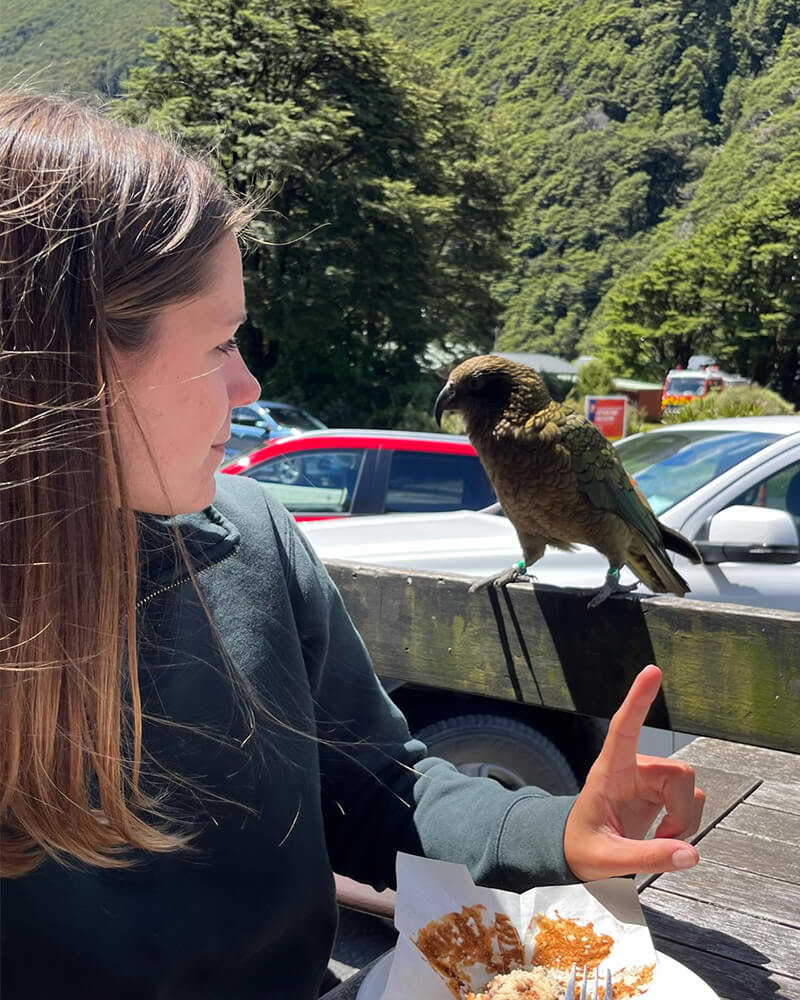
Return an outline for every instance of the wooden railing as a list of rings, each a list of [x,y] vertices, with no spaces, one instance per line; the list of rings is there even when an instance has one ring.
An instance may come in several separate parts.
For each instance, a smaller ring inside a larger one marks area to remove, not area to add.
[[[616,597],[589,611],[587,593],[542,585],[516,584],[499,593],[491,589],[469,595],[469,579],[329,562],[329,570],[381,676],[403,682],[509,700],[606,718],[618,707],[635,673],[648,662],[658,663],[664,674],[662,692],[647,721],[652,726],[800,753],[800,613],[712,603],[671,597]]]

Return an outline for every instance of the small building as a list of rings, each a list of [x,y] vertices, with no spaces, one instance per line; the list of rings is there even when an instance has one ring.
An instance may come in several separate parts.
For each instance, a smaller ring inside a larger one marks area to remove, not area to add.
[[[494,351],[495,355],[520,363],[527,365],[540,373],[545,373],[555,375],[571,381],[575,380],[578,370],[575,365],[558,357],[547,354],[538,353]]]
[[[648,421],[657,422],[661,421],[661,405],[663,384],[624,378],[615,378],[614,383],[616,391],[626,396],[632,404],[641,408],[645,413]]]

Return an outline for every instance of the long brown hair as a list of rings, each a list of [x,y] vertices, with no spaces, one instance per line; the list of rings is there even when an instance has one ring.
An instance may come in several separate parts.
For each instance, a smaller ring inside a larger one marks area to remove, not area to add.
[[[147,132],[123,126],[79,104],[50,96],[0,93],[0,833],[0,875],[16,877],[34,868],[45,856],[109,867],[127,865],[127,848],[168,851],[186,844],[187,834],[171,825],[140,787],[142,715],[136,665],[137,529],[120,466],[114,428],[112,351],[146,351],[154,317],[167,304],[194,296],[203,288],[203,258],[224,234],[242,227],[248,211],[226,191],[208,165],[188,157],[176,144]]]

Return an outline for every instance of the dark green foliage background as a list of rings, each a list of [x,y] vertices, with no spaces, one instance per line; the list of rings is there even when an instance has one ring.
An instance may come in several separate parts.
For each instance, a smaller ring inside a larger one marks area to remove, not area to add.
[[[315,225],[336,219],[331,231],[296,257],[283,286],[307,344],[330,331],[344,360],[337,384],[359,398],[379,391],[379,382],[395,369],[404,387],[379,405],[374,418],[417,421],[429,386],[418,374],[424,340],[551,352],[569,358],[591,351],[621,374],[661,379],[666,369],[696,353],[714,353],[720,361],[800,403],[800,328],[797,323],[800,151],[800,1],[784,0],[363,0],[376,25],[450,75],[490,133],[477,130],[457,96],[449,107],[446,86],[429,66],[400,57],[384,75],[386,88],[354,126],[361,136],[360,168],[390,185],[372,191],[356,183],[342,201],[332,194],[324,164],[336,141],[321,124],[260,151],[261,165],[294,149],[308,152],[302,209],[291,185],[275,207],[289,218]],[[0,76],[47,67],[74,89],[93,90],[119,78],[123,60],[135,60],[134,43],[171,15],[164,0],[118,4],[6,0],[0,31]],[[458,198],[459,183],[471,189],[484,258],[469,278],[452,254],[435,276],[419,247],[411,252],[410,233],[434,222],[420,200],[402,209],[406,181],[417,198]],[[332,317],[366,292],[388,309],[393,293],[399,300],[391,321],[364,336],[360,357],[349,329],[315,326],[314,310],[301,305],[312,246],[342,254],[344,281],[335,267],[317,293]],[[289,330],[280,331],[281,296],[267,306],[274,317],[259,319],[264,338],[250,337],[250,354],[274,389],[310,386],[306,401],[319,398],[333,420],[347,416],[320,387],[327,375],[291,355]],[[223,31],[206,52],[211,78],[185,99],[196,107],[185,123],[208,112],[207,93],[218,91],[220,66],[255,59],[246,29],[231,41]],[[391,217],[383,268],[342,224],[363,211],[374,227],[389,203]],[[241,88],[211,109],[252,154],[254,131],[246,124],[248,99]],[[502,212],[489,191],[495,182],[510,190],[512,239],[503,268],[495,258],[503,239],[490,246],[492,210],[502,231]],[[414,90],[417,79],[440,101],[438,114],[454,116],[453,135],[437,138]],[[378,159],[416,133],[410,173],[376,169]],[[358,86],[373,88],[374,77],[355,74],[338,110],[359,101]],[[449,175],[447,142],[464,154]],[[270,110],[274,137],[288,105]],[[466,171],[471,143],[480,147],[469,179]],[[272,284],[264,254],[257,254],[259,274]],[[162,120],[169,124],[185,112],[174,104]],[[408,320],[424,299],[425,323]],[[439,166],[426,175],[421,149]],[[492,140],[503,152],[500,163],[491,151]],[[279,95],[282,80],[275,78],[270,94]],[[277,225],[281,238],[298,231]],[[194,130],[198,142],[214,136]]]
[[[212,149],[229,185],[246,195],[261,188],[268,196],[267,208],[251,229],[255,239],[245,262],[250,320],[242,335],[243,353],[269,394],[305,403],[331,425],[419,423],[429,411],[439,383],[419,371],[424,352],[437,343],[489,350],[500,312],[493,287],[507,260],[506,172],[486,133],[452,83],[427,62],[373,29],[355,0],[285,0],[268,6],[259,0],[176,0],[177,26],[163,30],[146,52],[149,63],[132,71],[120,109],[127,118],[178,132],[193,149]]]

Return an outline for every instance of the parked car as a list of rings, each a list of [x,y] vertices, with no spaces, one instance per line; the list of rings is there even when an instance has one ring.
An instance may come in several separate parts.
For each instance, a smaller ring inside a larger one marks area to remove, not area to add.
[[[704,560],[699,566],[675,555],[675,567],[690,582],[691,598],[800,611],[800,417],[796,416],[734,418],[676,424],[618,441],[618,454],[661,520],[693,540]],[[529,782],[560,792],[569,791],[584,774],[602,737],[602,723],[582,717],[457,694],[437,688],[415,688],[386,681],[393,697],[431,749],[469,772],[492,775],[513,788]],[[457,511],[361,518],[357,523],[309,523],[301,525],[321,558],[482,577],[504,569],[520,558],[520,547],[513,528],[504,516],[489,512]],[[584,545],[569,553],[549,549],[532,571],[541,583],[587,588],[601,586],[607,566],[603,557]],[[679,736],[651,731],[645,752],[671,753]],[[633,582],[634,575],[623,572],[622,582]]]
[[[674,564],[690,585],[692,598],[800,611],[800,553],[797,546],[800,527],[800,416],[734,418],[672,425],[620,440],[616,451],[661,520],[694,541],[704,560],[698,566],[679,556],[673,556]],[[357,532],[344,525],[318,525],[306,531],[322,558],[355,560],[389,566],[485,577],[519,560],[520,547],[513,527],[498,509],[499,516],[483,511],[456,511],[449,513],[360,520]],[[604,557],[586,545],[571,552],[549,549],[532,571],[541,583],[584,588],[601,585],[608,565]],[[620,580],[632,583],[636,578],[626,569]],[[638,592],[649,592],[642,583]]]
[[[230,423],[230,436],[225,445],[225,460],[226,464],[245,453],[262,446],[267,439],[269,434],[262,428],[250,425]]]
[[[263,436],[272,438],[314,430],[325,429],[325,424],[302,408],[287,403],[264,400],[258,400],[253,403],[233,408],[231,419],[233,424],[249,426],[259,428],[264,432]]]
[[[261,482],[283,502],[299,521],[402,512],[456,511],[462,509],[478,510],[495,501],[494,492],[472,446],[466,437],[428,433],[345,429],[316,431],[267,442],[262,447],[243,455],[224,467],[225,473],[246,475]]]

